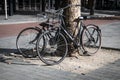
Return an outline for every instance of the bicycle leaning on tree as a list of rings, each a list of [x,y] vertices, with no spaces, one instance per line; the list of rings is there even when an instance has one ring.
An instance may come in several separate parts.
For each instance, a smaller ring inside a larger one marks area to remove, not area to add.
[[[44,12],[42,13],[37,15],[37,16],[39,20],[39,17],[45,20],[45,21],[39,24],[39,26],[35,26],[26,28],[22,30],[21,30],[16,39],[16,46],[18,50],[23,56],[28,58],[35,57],[37,56],[36,49],[36,42],[39,37],[42,33],[43,32],[51,28],[52,27],[54,26],[51,24],[55,24],[54,21],[55,23],[54,18],[54,16],[50,15],[48,14],[50,13]]]
[[[81,17],[81,16],[74,20],[76,23],[75,30],[74,32],[78,34],[71,34],[66,28],[66,24],[65,24],[63,12],[64,10],[65,9],[69,7],[76,6],[81,6],[79,5],[69,5],[65,7],[55,11],[56,12],[50,12],[50,14],[52,14],[56,16],[57,16],[58,20],[59,20],[59,24],[58,27],[55,27],[56,26],[50,25],[54,27],[51,28],[52,29],[47,30],[43,32],[42,33],[37,40],[36,46],[37,52],[38,55],[41,61],[48,65],[51,65],[58,64],[64,60],[64,59],[67,55],[68,51],[68,47],[71,42],[76,50],[77,49],[80,54],[82,51],[82,55],[92,55],[96,53],[101,47],[101,31],[98,26],[97,26],[93,24],[85,25],[82,21],[88,18],[91,18],[89,17]],[[77,33],[76,31],[77,29]]]

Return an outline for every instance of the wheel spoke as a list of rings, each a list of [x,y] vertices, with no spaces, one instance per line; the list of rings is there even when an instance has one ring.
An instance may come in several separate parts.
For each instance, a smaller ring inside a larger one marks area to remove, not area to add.
[[[88,29],[84,29],[84,31],[82,33],[82,46],[83,50],[87,52],[87,54],[91,55],[95,53],[100,49],[101,45],[101,36],[99,32],[96,27],[97,26],[91,25],[90,25],[86,27]]]
[[[39,33],[39,30],[35,29],[37,28],[29,27],[31,28],[26,28],[21,31],[17,37],[16,42],[17,49],[18,49],[20,53],[22,53],[26,58],[28,56],[29,57],[28,53],[27,55],[28,50],[30,54],[31,53],[32,56],[34,53],[34,57],[36,55],[37,57],[37,54],[33,52],[36,52],[35,48],[36,50],[35,46],[36,48],[36,39]]]
[[[61,35],[61,33],[56,35],[56,31],[54,29],[53,31],[49,31],[42,33],[44,34],[40,36],[37,42],[37,52],[40,59],[40,60],[46,64],[51,65],[57,64],[64,60],[64,59],[67,54],[68,49],[67,44],[67,43],[66,39],[62,33]],[[44,35],[45,39],[44,41],[45,41],[44,45],[45,43],[44,49],[41,45],[42,48],[40,52],[38,44],[39,46],[40,42],[40,41]],[[61,49],[62,48],[64,49]]]

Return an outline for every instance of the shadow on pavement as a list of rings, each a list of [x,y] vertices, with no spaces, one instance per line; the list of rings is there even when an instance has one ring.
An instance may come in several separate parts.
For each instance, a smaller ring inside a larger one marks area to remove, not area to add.
[[[0,54],[3,53],[18,53],[18,50],[16,49],[12,49],[4,48],[0,48]]]
[[[111,63],[109,63],[105,65],[104,66],[97,69],[84,74],[84,73],[79,74],[75,73],[67,72],[68,71],[59,70],[43,66],[37,67],[39,66],[33,66],[31,65],[32,66],[28,65],[30,66],[23,65],[25,66],[21,65],[8,65],[0,63],[0,71],[1,69],[4,74],[0,77],[4,78],[4,80],[8,80],[6,79],[12,80],[19,79],[17,80],[22,80],[24,78],[26,80],[39,80],[37,79],[43,80],[41,79],[46,80],[119,80],[120,78],[120,59],[117,60]],[[3,72],[3,68],[5,67],[5,69]],[[24,77],[27,76],[28,76],[30,77]],[[31,74],[32,76],[29,76]],[[23,77],[18,77],[21,76]],[[31,73],[29,74],[27,73]],[[10,75],[11,74],[13,75]]]
[[[10,64],[23,65],[36,65],[38,64],[33,64],[27,61],[25,61],[25,57],[24,57],[19,53],[17,49],[8,49],[0,48],[0,62]]]

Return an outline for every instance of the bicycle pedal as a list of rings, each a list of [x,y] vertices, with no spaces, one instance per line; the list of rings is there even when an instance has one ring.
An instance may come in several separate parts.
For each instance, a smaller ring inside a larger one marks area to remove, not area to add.
[[[83,54],[87,54],[87,51],[84,51]]]

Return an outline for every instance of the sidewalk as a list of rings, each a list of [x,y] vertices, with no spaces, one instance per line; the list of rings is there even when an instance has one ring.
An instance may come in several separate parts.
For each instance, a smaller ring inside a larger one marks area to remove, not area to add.
[[[1,71],[0,76],[0,80],[119,80],[120,78],[119,73],[120,75],[120,68],[117,66],[120,60],[119,60],[115,62],[115,65],[107,65],[104,67],[91,72],[86,74],[87,75],[81,74],[79,74],[67,72],[59,70],[47,68],[43,66],[39,66],[30,64],[25,64],[21,65],[17,64],[9,64],[1,63],[0,61],[0,73]]]
[[[114,49],[120,50],[120,21],[112,23],[109,24],[103,25],[100,26],[102,33],[102,46],[103,48]]]
[[[9,19],[5,20],[5,15],[0,15],[0,25],[13,24],[19,24],[23,23],[21,24],[26,23],[32,23],[45,21],[45,18],[37,16],[38,15],[18,15],[8,16],[8,18]]]
[[[116,21],[112,20],[108,21],[110,20],[89,20],[85,22],[87,23],[85,24],[90,23],[95,24],[100,26],[100,28],[102,32],[102,48],[107,48],[120,50],[120,44],[119,46],[120,42],[120,28],[119,24],[120,26],[120,21],[118,20]],[[25,24],[20,24],[14,25],[16,24],[6,25],[0,25],[0,52],[5,52],[3,51],[8,52],[12,52],[16,51],[14,52],[18,51],[16,49],[16,44],[15,46],[16,42],[16,37],[21,30],[27,27],[33,26],[37,26],[39,24],[35,23],[27,23]]]
[[[50,68],[44,66],[40,66],[24,62],[21,61],[21,63],[9,64],[1,63],[0,61],[0,67],[1,65],[0,69],[0,73],[1,71],[0,76],[0,80],[72,80],[77,79],[77,80],[79,79],[79,75],[77,74],[72,73],[63,71]]]
[[[0,55],[0,80],[119,80],[120,78],[120,59],[117,59],[116,61],[106,64],[103,66],[99,68],[89,72],[85,74],[81,72],[81,74],[74,73],[68,72],[61,70],[54,69],[43,65],[37,65],[27,62],[20,58],[21,59],[16,59],[16,56],[14,59],[12,63],[8,63],[4,61],[6,60],[6,61],[10,60],[11,62],[11,58],[3,59]],[[12,53],[17,52],[15,44],[16,40],[16,37],[21,30],[27,27],[34,26],[38,26],[38,23],[34,22],[30,23],[32,22],[22,23],[22,25],[21,22],[18,24],[13,23],[11,24],[0,24],[0,54],[8,53]],[[100,27],[102,31],[102,47],[107,48],[118,49],[120,50],[120,29],[120,20],[88,20],[84,23],[89,24],[87,23],[92,23],[100,26]],[[103,54],[104,58],[109,58],[109,56],[105,57]],[[78,62],[82,63],[81,60]],[[89,59],[88,57],[84,57],[84,58],[88,58]],[[67,67],[68,67],[67,63],[66,66]],[[89,67],[88,63],[87,66],[88,67]],[[96,55],[99,56],[99,55],[100,54]],[[92,61],[94,59],[93,57]],[[60,65],[59,65],[60,67],[62,66]],[[71,64],[73,65],[72,62]],[[102,59],[101,57],[100,59]],[[91,62],[93,63],[93,61]],[[83,63],[85,63],[84,61]],[[93,66],[95,65],[91,65]],[[81,68],[80,66],[79,68]],[[97,61],[97,58],[96,59]]]
[[[103,16],[103,17],[106,16],[107,17],[120,16],[120,11],[118,10],[94,10],[95,14],[95,15],[100,16],[104,15]],[[90,13],[89,9],[83,8],[82,9],[82,14],[86,13],[89,14]]]
[[[15,50],[16,52],[16,47],[15,43],[16,41],[16,37],[21,30],[27,27],[35,26],[39,26],[40,21],[41,22],[45,20],[46,19],[36,17],[35,15],[16,15],[8,17],[8,20],[4,20],[4,16],[0,16],[0,51],[2,52],[6,51],[4,52],[8,51],[8,52],[12,50],[13,51]],[[94,24],[100,26],[100,27],[102,31],[102,47],[106,48],[119,49],[120,51],[120,39],[119,41],[120,37],[120,25],[119,27],[120,23],[120,20],[110,20],[106,19],[108,20],[100,19],[96,19],[94,20],[86,20],[85,23],[88,24]],[[95,16],[110,16],[112,17],[113,15],[106,13],[108,14],[103,14],[99,12],[100,13],[96,13]],[[86,14],[84,13],[83,13],[84,15]],[[39,20],[39,23],[38,22]]]
[[[115,56],[116,61],[112,62],[110,62],[99,68],[89,72],[85,74],[81,72],[81,74],[73,73],[61,70],[59,70],[44,66],[45,65],[36,65],[26,61],[23,60],[25,59],[20,58],[20,59],[16,57],[12,58],[5,58],[1,57],[3,53],[4,54],[17,52],[15,44],[16,40],[16,37],[21,30],[27,27],[34,26],[38,26],[37,20],[35,16],[26,16],[14,15],[16,16],[9,17],[8,21],[3,19],[5,18],[0,16],[0,80],[119,80],[120,78],[120,59],[116,59],[116,57]],[[99,25],[101,30],[102,30],[102,47],[105,48],[119,49],[120,51],[120,20],[88,20],[84,22],[87,24],[91,23],[94,24]],[[93,56],[97,59],[93,58],[92,61],[92,64],[94,59],[94,61],[98,60],[99,62],[98,57],[95,56]],[[105,58],[109,58],[109,56],[102,55],[104,56],[101,57],[99,57],[101,59],[104,57]],[[83,58],[89,58],[88,59],[87,62],[82,62],[86,64],[88,61],[91,58],[86,57]],[[85,67],[89,67],[89,65],[87,63]],[[92,67],[89,68],[91,68],[95,65],[91,65]],[[78,61],[83,65],[80,61],[82,60]],[[100,56],[99,54],[96,56]],[[82,68],[81,66],[78,68]],[[74,65],[73,63],[70,64]],[[119,55],[120,54],[116,55],[119,56]],[[113,59],[111,58],[110,58],[111,60]],[[9,63],[11,61],[13,62]],[[8,62],[5,61],[10,61]],[[40,21],[42,21],[41,19]],[[85,60],[87,59],[83,59]],[[68,65],[67,63],[66,65]],[[59,66],[61,66],[60,64]],[[112,56],[113,58],[113,55]]]
[[[35,65],[36,60],[39,61],[38,59],[30,59],[34,62],[27,61],[27,59],[25,59],[19,56],[20,57],[13,56],[9,56],[11,55],[4,57],[6,56],[2,57],[1,56],[0,54],[0,80],[119,80],[120,78],[120,55],[118,51],[112,51],[114,50],[108,51],[110,50],[106,50],[105,53],[102,49],[103,53],[99,53],[94,56],[84,57],[86,56],[79,56],[79,58],[76,58],[72,57],[72,60],[70,57],[66,57],[64,61],[61,63],[57,65],[51,66],[47,66],[40,62],[36,64]],[[67,71],[65,68],[65,67],[68,69]]]
[[[8,20],[5,20],[5,15],[0,15],[0,24],[9,24],[24,23],[32,23],[40,21],[40,22],[43,21],[44,21],[44,19],[39,17],[36,15],[18,15],[8,16]],[[95,10],[95,12],[94,16],[91,16],[95,19],[116,19],[120,20],[120,11],[116,11],[102,10]],[[81,15],[84,16],[89,15],[89,10],[85,10],[81,12]]]

